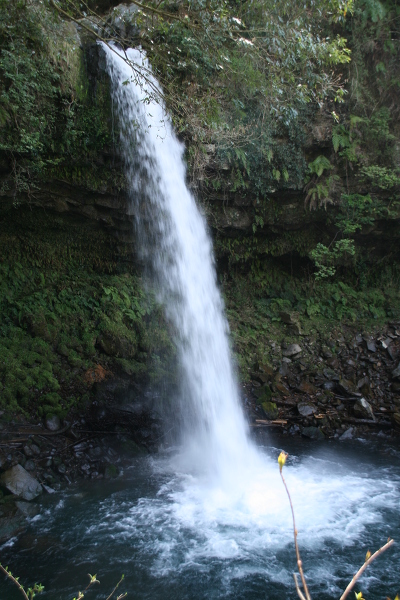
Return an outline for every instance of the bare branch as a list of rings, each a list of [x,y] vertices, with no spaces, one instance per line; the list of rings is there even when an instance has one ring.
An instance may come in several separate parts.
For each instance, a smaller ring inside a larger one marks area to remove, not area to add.
[[[341,597],[340,600],[344,600],[362,574],[371,563],[376,558],[394,544],[394,539],[389,539],[387,543],[376,551],[373,555],[371,555],[369,559],[365,561],[361,568],[360,568],[354,576]]]
[[[306,600],[306,599],[300,589],[297,578],[297,574],[295,573],[293,573],[293,575],[295,583],[297,593],[300,599],[301,600]]]
[[[290,504],[292,514],[294,535],[294,541],[296,553],[297,563],[302,583],[306,597],[306,600],[311,600],[311,599],[305,579],[304,572],[303,573],[302,563],[298,546],[297,539],[297,534],[298,534],[296,526],[295,519],[294,511],[292,502],[291,497],[282,472],[282,469],[280,469],[280,474],[288,496]],[[296,585],[297,581],[295,577]]]

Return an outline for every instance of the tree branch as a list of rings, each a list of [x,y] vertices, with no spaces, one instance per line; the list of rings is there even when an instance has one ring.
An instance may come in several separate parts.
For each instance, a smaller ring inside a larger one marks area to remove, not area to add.
[[[306,600],[311,600],[311,599],[305,579],[304,572],[303,573],[302,563],[298,546],[297,539],[298,532],[297,531],[293,506],[288,488],[281,469],[280,468],[280,473],[284,486],[286,490],[290,505],[292,514],[294,535],[294,541],[296,553],[297,563],[302,583],[306,597]],[[297,579],[295,576],[296,587],[299,596],[301,600],[305,600],[303,594],[301,593],[297,583]]]
[[[24,589],[21,584],[20,584],[16,578],[14,578],[12,574],[0,564],[0,570],[16,585],[23,595],[25,599],[25,600],[29,600],[29,599]]]
[[[367,560],[364,563],[354,576],[341,597],[340,600],[345,600],[348,594],[352,589],[357,581],[366,569],[378,556],[384,552],[391,546],[394,544],[394,540],[389,538],[386,544],[380,548]]]

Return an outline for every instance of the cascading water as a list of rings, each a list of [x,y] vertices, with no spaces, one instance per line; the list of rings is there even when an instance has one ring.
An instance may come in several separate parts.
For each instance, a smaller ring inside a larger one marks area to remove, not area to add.
[[[115,47],[111,49],[103,44],[106,55],[108,72],[111,79],[113,103],[116,108],[120,127],[120,139],[131,200],[138,223],[138,234],[141,238],[142,253],[150,257],[158,283],[160,297],[166,308],[167,316],[174,325],[181,369],[181,386],[182,403],[190,405],[190,411],[183,411],[189,417],[191,427],[186,430],[185,456],[197,466],[214,467],[220,476],[235,465],[235,469],[245,460],[250,448],[247,438],[246,426],[239,403],[238,390],[228,344],[228,328],[223,309],[223,303],[217,287],[211,242],[206,229],[206,224],[185,181],[186,170],[183,158],[184,148],[175,136],[170,120],[160,99],[153,96],[160,90],[142,51],[130,48],[122,56]],[[132,65],[139,74],[133,77]]]

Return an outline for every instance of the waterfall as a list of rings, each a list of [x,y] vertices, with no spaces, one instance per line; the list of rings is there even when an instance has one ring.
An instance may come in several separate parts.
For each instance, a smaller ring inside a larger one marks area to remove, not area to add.
[[[239,402],[238,386],[229,348],[228,326],[224,313],[224,306],[217,284],[212,245],[204,218],[197,207],[193,196],[186,184],[186,168],[183,158],[184,148],[175,135],[171,121],[162,102],[155,99],[155,91],[161,91],[143,51],[132,48],[124,52],[116,48],[112,50],[103,44],[108,72],[111,82],[113,104],[119,121],[120,139],[133,214],[135,214],[142,255],[150,262],[166,314],[175,331],[181,374],[181,403],[189,416],[184,433],[185,454],[197,467],[214,468],[219,475],[229,466],[242,464],[249,448],[246,425]],[[136,68],[134,72],[126,59]]]

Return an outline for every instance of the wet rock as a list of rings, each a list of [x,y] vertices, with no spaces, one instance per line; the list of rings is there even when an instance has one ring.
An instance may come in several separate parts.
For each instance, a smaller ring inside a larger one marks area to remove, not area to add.
[[[328,347],[327,346],[323,346],[321,350],[322,355],[325,359],[329,359],[333,357],[332,353]]]
[[[310,416],[317,412],[317,408],[313,405],[308,403],[299,403],[297,406],[298,411],[301,416],[306,417]]]
[[[345,440],[352,439],[353,437],[353,428],[351,427],[345,431],[340,437],[339,439],[341,440]]]
[[[391,360],[395,360],[396,356],[396,353],[391,346],[388,346],[387,348],[387,352]]]
[[[268,402],[263,402],[261,406],[262,406],[263,411],[267,419],[273,420],[277,418],[279,413],[278,409],[275,403],[266,401]]]
[[[26,457],[32,457],[34,454],[32,450],[30,445],[26,445],[23,447],[23,451]]]
[[[399,364],[392,372],[392,377],[395,378],[400,378],[400,362]]]
[[[366,376],[358,381],[357,385],[357,389],[364,395],[369,396],[371,395],[371,389],[370,384],[369,377]]]
[[[286,348],[282,350],[282,355],[288,357],[294,356],[300,353],[301,353],[302,349],[301,348],[298,344],[291,344]]]
[[[295,335],[300,335],[302,334],[301,329],[301,327],[298,314],[290,313],[285,311],[281,311],[280,310],[279,315],[281,319],[285,324],[289,325]]]
[[[395,425],[400,426],[400,412],[395,412],[394,414],[393,412],[392,418]]]
[[[375,353],[376,351],[376,346],[374,340],[371,339],[367,341],[367,348],[370,352]]]
[[[323,374],[327,380],[328,379],[330,381],[339,381],[340,379],[339,375],[332,369],[328,368],[326,368],[323,370]]]
[[[49,486],[45,484],[42,484],[43,489],[48,493],[51,494],[55,493],[55,490]]]
[[[0,542],[4,542],[9,540],[13,537],[20,533],[25,528],[24,519],[20,516],[15,516],[10,518],[6,517],[0,518]]]
[[[336,388],[340,394],[341,393],[348,395],[352,395],[354,392],[354,386],[352,382],[348,380],[342,379],[341,379],[336,386]]]
[[[40,508],[37,504],[33,504],[26,502],[20,501],[18,501],[14,503],[18,509],[24,516],[28,518],[32,518],[36,516],[40,512]]]
[[[274,370],[270,365],[266,364],[260,364],[259,367],[260,372],[269,377],[270,378],[272,378],[274,374]]]
[[[308,427],[304,427],[302,430],[302,435],[308,438],[315,440],[321,440],[325,439],[325,435],[324,434],[321,430],[320,428],[312,426]]]
[[[287,362],[282,362],[282,363],[279,369],[279,373],[283,376],[286,377],[290,374],[290,370],[289,365]]]
[[[355,415],[361,418],[375,420],[375,416],[373,412],[372,408],[368,401],[364,398],[360,398],[355,402],[353,409]]]
[[[54,432],[59,430],[61,426],[61,422],[58,416],[56,415],[51,415],[46,418],[45,424],[47,429]]]
[[[289,388],[283,383],[279,381],[275,381],[274,385],[273,386],[275,391],[283,395],[288,395],[290,392]]]
[[[16,465],[1,475],[1,482],[11,493],[21,497],[26,500],[29,501],[37,497],[42,491],[42,487],[38,481],[33,477],[20,465]]]
[[[24,467],[27,471],[34,471],[36,467],[35,462],[32,460],[27,460]]]
[[[39,454],[40,456],[41,451],[38,445],[34,444],[32,444],[31,443],[30,448],[32,452],[31,456],[34,455],[38,456]]]
[[[323,383],[323,389],[327,391],[331,391],[334,390],[336,384],[332,381],[327,381]]]
[[[317,388],[312,384],[311,383],[306,381],[302,381],[296,389],[298,391],[301,393],[310,394],[314,394],[317,392]]]

